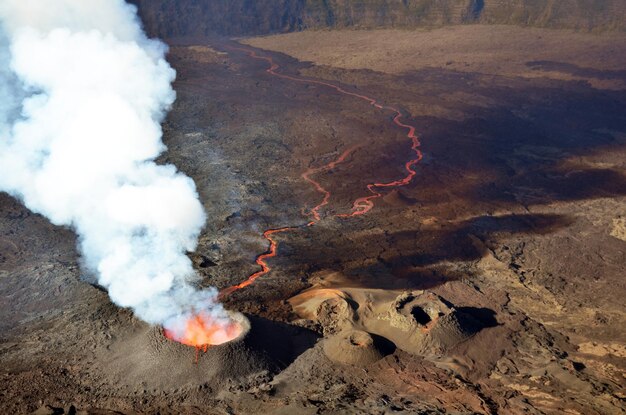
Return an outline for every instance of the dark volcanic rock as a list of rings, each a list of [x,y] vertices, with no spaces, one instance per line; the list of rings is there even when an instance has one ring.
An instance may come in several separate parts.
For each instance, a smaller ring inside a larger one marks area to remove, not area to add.
[[[626,26],[626,4],[621,0],[541,0],[532,2],[521,0],[364,0],[357,1],[339,0],[129,0],[137,5],[147,30],[151,35],[166,38],[187,36],[228,35],[245,35],[295,31],[311,28],[335,28],[422,27],[469,23],[508,24],[593,30],[624,30]]]

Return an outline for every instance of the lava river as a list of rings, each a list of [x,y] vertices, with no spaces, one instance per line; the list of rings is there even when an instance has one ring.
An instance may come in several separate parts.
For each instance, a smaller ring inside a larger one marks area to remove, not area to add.
[[[393,123],[399,127],[407,130],[407,137],[411,143],[410,151],[414,154],[404,165],[406,176],[390,182],[377,182],[366,184],[369,194],[358,198],[354,201],[350,212],[339,214],[334,216],[346,218],[366,214],[374,208],[374,200],[383,196],[381,190],[407,185],[413,180],[417,173],[414,167],[424,158],[420,149],[421,143],[417,136],[415,127],[402,121],[403,115],[397,108],[380,103],[375,99],[368,96],[349,91],[337,85],[328,82],[289,75],[278,72],[280,67],[271,57],[258,55],[254,50],[236,47],[228,47],[228,49],[245,53],[254,59],[266,61],[269,66],[266,72],[273,76],[298,83],[319,85],[327,87],[341,94],[362,100],[384,112],[390,111],[393,116]],[[277,256],[278,242],[273,235],[296,230],[308,226],[312,226],[322,220],[320,210],[329,203],[331,194],[321,183],[313,178],[317,174],[330,171],[339,164],[345,162],[347,158],[357,150],[359,145],[346,150],[335,160],[323,166],[309,169],[300,176],[314,187],[323,197],[321,201],[306,214],[312,218],[307,223],[297,226],[265,230],[263,235],[269,244],[269,250],[257,257],[256,262],[262,269],[250,275],[247,279],[240,283],[224,289],[220,293],[220,299],[240,289],[247,287],[259,278],[269,273],[271,269],[266,260]]]

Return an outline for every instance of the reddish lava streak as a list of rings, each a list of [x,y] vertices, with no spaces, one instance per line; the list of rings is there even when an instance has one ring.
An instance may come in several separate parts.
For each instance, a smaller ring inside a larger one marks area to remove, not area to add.
[[[279,65],[275,63],[271,57],[257,55],[255,51],[250,49],[226,46],[230,49],[244,52],[254,59],[263,60],[270,65],[266,72],[277,77],[301,83],[322,85],[330,88],[342,94],[354,97],[363,100],[378,109],[394,113],[393,121],[395,125],[408,130],[407,135],[412,144],[411,149],[415,156],[404,164],[407,176],[390,182],[377,182],[366,184],[370,195],[358,198],[354,202],[350,213],[335,215],[339,217],[351,217],[366,214],[374,207],[374,200],[383,196],[379,189],[404,186],[411,182],[417,173],[413,167],[422,160],[423,155],[420,149],[421,144],[415,132],[415,127],[401,121],[403,115],[397,108],[381,104],[374,98],[348,91],[339,86],[323,81],[296,77],[277,72]],[[329,203],[331,193],[310,176],[331,170],[348,158],[359,146],[354,146],[343,152],[336,160],[321,167],[309,169],[300,176],[323,195],[323,200],[308,213],[314,218],[305,226],[313,226],[322,219],[320,210]],[[262,269],[251,275],[242,283],[226,288],[220,292],[219,298],[223,298],[233,292],[248,286],[260,277],[268,273],[271,269],[265,260],[276,256],[278,243],[271,235],[298,229],[302,226],[266,230],[263,235],[270,245],[269,250],[257,257],[256,262]]]
[[[271,269],[265,261],[265,260],[276,256],[278,243],[272,237],[272,235],[298,229],[295,227],[287,227],[283,228],[266,230],[263,234],[264,238],[270,242],[269,250],[265,253],[260,255],[256,258],[256,262],[262,269],[249,276],[245,281],[236,285],[224,289],[218,294],[220,299],[228,295],[237,290],[247,287],[260,277],[268,273]]]
[[[339,158],[321,167],[309,169],[301,175],[304,180],[312,184],[318,192],[322,193],[324,196],[323,200],[311,210],[309,214],[315,219],[306,225],[311,226],[320,221],[321,217],[319,211],[323,207],[329,203],[331,193],[327,190],[317,181],[311,178],[312,175],[334,169],[339,164],[345,161],[346,158],[356,150],[360,146],[354,146],[345,151],[341,154]]]
[[[371,183],[366,186],[372,195],[356,199],[353,205],[352,213],[337,215],[340,217],[346,217],[362,215],[368,212],[374,207],[373,200],[382,196],[380,192],[375,189],[380,188],[386,188],[403,186],[409,184],[417,173],[412,167],[422,160],[423,155],[419,148],[421,144],[415,133],[415,127],[401,122],[402,115],[400,111],[392,107],[383,107],[394,111],[396,114],[393,120],[395,124],[409,130],[407,137],[411,139],[412,143],[411,149],[415,152],[416,157],[405,163],[405,168],[408,173],[404,178],[390,182],[384,183]]]

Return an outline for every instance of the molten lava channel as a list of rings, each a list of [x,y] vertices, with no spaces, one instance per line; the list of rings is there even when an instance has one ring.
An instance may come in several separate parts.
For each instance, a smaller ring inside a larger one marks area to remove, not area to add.
[[[256,59],[265,61],[270,65],[266,72],[277,77],[301,83],[321,85],[333,89],[341,94],[360,99],[365,101],[379,110],[393,112],[393,124],[408,131],[406,136],[411,140],[411,150],[414,155],[404,165],[406,174],[403,178],[388,182],[374,182],[366,185],[369,195],[357,198],[354,202],[350,212],[336,215],[336,217],[345,218],[363,215],[372,210],[374,206],[374,200],[383,196],[382,189],[404,186],[412,182],[417,173],[414,168],[422,159],[423,155],[420,149],[421,145],[414,126],[402,122],[403,115],[397,108],[381,104],[375,99],[368,96],[348,91],[339,86],[323,81],[297,77],[277,72],[279,65],[275,63],[271,57],[257,55],[255,51],[246,48],[226,47],[229,49],[241,51]],[[321,167],[309,169],[300,176],[314,187],[317,192],[323,195],[322,201],[307,213],[313,218],[304,226],[312,226],[322,220],[321,209],[330,202],[331,192],[324,188],[319,181],[312,179],[314,175],[332,170],[339,164],[344,162],[359,146],[355,146],[346,150],[335,160]],[[268,273],[271,269],[266,260],[277,255],[278,242],[273,238],[274,234],[286,232],[302,228],[302,226],[296,226],[266,230],[263,235],[269,243],[269,250],[265,253],[258,256],[256,262],[262,269],[251,275],[243,282],[225,289],[221,291],[219,297],[222,298],[240,289],[247,287],[260,277]]]

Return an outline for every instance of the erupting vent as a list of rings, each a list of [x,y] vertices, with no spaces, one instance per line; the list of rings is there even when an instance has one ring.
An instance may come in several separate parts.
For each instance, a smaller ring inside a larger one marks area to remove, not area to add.
[[[191,316],[179,327],[168,329],[164,329],[164,335],[169,339],[185,345],[207,350],[211,346],[215,346],[230,342],[239,338],[248,331],[249,327],[245,318],[242,315],[234,314],[230,320],[217,319],[206,313],[199,313]]]

